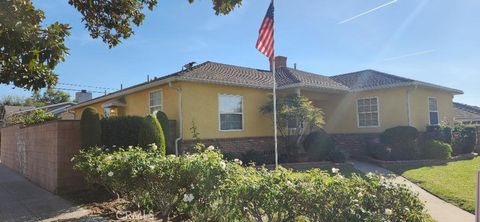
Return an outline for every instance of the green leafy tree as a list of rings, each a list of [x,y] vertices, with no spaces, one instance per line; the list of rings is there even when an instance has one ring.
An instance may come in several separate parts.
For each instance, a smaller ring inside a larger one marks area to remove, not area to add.
[[[310,100],[307,97],[295,94],[290,94],[277,97],[277,129],[285,140],[287,145],[292,145],[289,141],[290,136],[295,138],[294,146],[299,147],[307,129],[312,128],[322,128],[324,124],[324,112],[319,108],[314,106]],[[261,113],[273,116],[273,98],[270,96],[270,100],[259,109]]]
[[[56,104],[64,102],[69,102],[70,100],[70,94],[64,91],[60,90],[51,89],[47,89],[42,95],[38,92],[34,92],[32,95],[31,99],[33,103],[46,104]]]
[[[45,87],[55,85],[58,79],[53,70],[59,62],[63,61],[68,49],[64,43],[65,37],[69,35],[69,31],[70,27],[66,24],[62,24],[57,22],[47,26],[42,25],[45,16],[42,10],[35,9],[30,0],[2,0],[0,3],[0,83],[5,84],[13,84],[14,86],[32,90],[38,90]]]
[[[45,16],[43,11],[35,8],[30,0],[1,0],[0,5],[0,83],[36,91],[43,88],[54,86],[57,82],[58,77],[54,69],[64,58],[68,53],[68,49],[65,45],[65,39],[70,33],[69,25],[56,22],[45,27],[43,23]],[[123,40],[134,34],[133,27],[141,25],[145,18],[144,9],[153,10],[157,4],[157,0],[68,0],[68,3],[74,7],[81,13],[83,21],[92,38],[101,38],[110,48],[116,46]],[[225,15],[241,5],[242,0],[212,0],[214,13]],[[188,0],[190,4],[195,0]]]

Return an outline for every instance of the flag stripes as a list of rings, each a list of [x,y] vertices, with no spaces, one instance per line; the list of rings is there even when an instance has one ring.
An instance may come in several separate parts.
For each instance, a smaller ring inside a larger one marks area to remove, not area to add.
[[[261,26],[259,30],[259,36],[257,42],[256,47],[260,52],[266,56],[271,59],[274,57],[274,9],[273,0],[268,9],[265,17]]]

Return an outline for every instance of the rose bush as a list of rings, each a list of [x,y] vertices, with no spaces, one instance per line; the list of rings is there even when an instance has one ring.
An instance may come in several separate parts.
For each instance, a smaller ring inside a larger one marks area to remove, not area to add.
[[[132,147],[112,152],[106,152],[99,148],[84,150],[74,158],[75,169],[83,173],[88,182],[106,187],[110,191],[138,205],[142,208],[158,212],[163,219],[201,221],[376,221],[424,221],[423,205],[416,195],[409,191],[406,187],[393,184],[384,179],[371,175],[365,177],[355,176],[346,179],[335,169],[336,176],[330,176],[325,172],[316,169],[301,173],[281,168],[272,171],[264,168],[246,167],[239,161],[224,161],[221,153],[210,147],[198,153],[178,156],[162,156],[157,153],[136,147]]]

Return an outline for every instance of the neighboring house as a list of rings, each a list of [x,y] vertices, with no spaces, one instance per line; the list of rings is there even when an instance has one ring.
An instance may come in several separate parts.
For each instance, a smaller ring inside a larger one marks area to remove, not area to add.
[[[474,106],[458,103],[454,103],[455,115],[455,121],[468,125],[471,125],[480,126],[480,107]]]
[[[244,151],[250,149],[271,150],[273,131],[271,117],[262,115],[258,109],[267,102],[272,92],[273,78],[271,71],[210,62],[206,62],[178,72],[115,92],[71,107],[79,120],[83,110],[89,106],[106,115],[145,115],[160,110],[164,111],[170,119],[177,120],[179,132],[178,137],[182,137],[185,145],[192,141],[191,127],[195,124],[200,138],[229,151]],[[459,90],[396,76],[372,70],[367,70],[335,76],[324,76],[287,67],[287,58],[279,56],[276,60],[276,77],[279,94],[296,93],[306,96],[317,106],[323,109],[326,121],[325,130],[335,136],[337,143],[346,148],[353,146],[366,135],[383,132],[385,129],[401,125],[411,125],[424,132],[427,125],[436,125],[443,121],[453,124],[454,114],[452,100],[454,96],[463,93]]]
[[[29,110],[35,108],[34,106],[12,106],[7,105],[3,106],[0,106],[0,127],[4,127],[7,123],[8,121],[8,117],[17,112],[20,112],[25,110]]]
[[[68,120],[75,119],[75,117],[74,113],[69,111],[68,109],[72,106],[76,104],[75,102],[63,102],[61,103],[53,104],[40,107],[32,107],[32,108],[19,111],[12,113],[12,115],[20,115],[27,114],[33,111],[41,109],[51,113],[53,114],[60,119],[64,120]]]

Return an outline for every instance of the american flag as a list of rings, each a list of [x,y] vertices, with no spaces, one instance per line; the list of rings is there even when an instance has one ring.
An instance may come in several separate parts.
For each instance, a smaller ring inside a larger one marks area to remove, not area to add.
[[[259,30],[259,37],[257,41],[256,47],[259,51],[270,59],[274,58],[274,5],[272,0],[265,17],[261,26]]]

